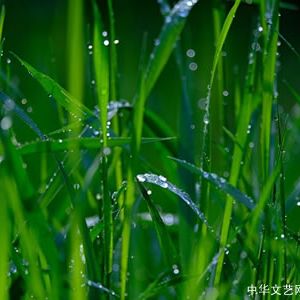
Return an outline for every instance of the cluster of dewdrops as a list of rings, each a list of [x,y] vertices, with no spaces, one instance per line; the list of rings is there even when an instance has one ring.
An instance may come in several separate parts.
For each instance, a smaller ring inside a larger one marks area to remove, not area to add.
[[[109,46],[110,44],[110,40],[108,38],[108,32],[103,30],[102,35],[104,39],[103,44],[105,46]],[[89,56],[90,55],[94,54],[93,53],[93,46],[90,42],[88,45]],[[118,45],[120,43],[119,39],[115,39],[113,42],[113,44]]]

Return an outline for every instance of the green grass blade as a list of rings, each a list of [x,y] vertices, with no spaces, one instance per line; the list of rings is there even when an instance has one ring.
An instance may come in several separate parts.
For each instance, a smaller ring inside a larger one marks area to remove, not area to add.
[[[263,63],[264,67],[263,72],[263,91],[262,98],[263,96],[262,107],[262,118],[261,135],[261,139],[262,171],[262,179],[267,178],[270,171],[270,146],[271,136],[272,114],[272,109],[274,94],[274,90],[276,75],[277,49],[279,23],[278,12],[278,5],[279,1],[275,1],[273,5],[274,6],[271,11],[272,15],[272,20],[271,18],[272,25],[269,30],[265,34],[265,39],[269,42],[265,46],[265,51],[263,59]],[[265,18],[265,14],[263,14],[263,18]]]
[[[2,43],[2,39],[3,31],[5,16],[5,7],[6,6],[2,5],[0,15],[0,43]]]
[[[82,239],[77,226],[76,221],[80,221],[75,219],[72,223],[70,238],[70,255],[69,260],[70,260],[69,264],[73,266],[71,271],[69,281],[72,287],[70,294],[70,300],[83,300],[88,299],[87,296],[85,281],[82,274],[85,274],[85,268],[84,264],[82,260],[82,254],[80,250],[82,243]]]
[[[44,298],[45,292],[42,282],[41,274],[37,265],[37,261],[39,248],[37,241],[34,235],[29,229],[25,219],[26,213],[34,208],[33,197],[35,192],[25,170],[23,162],[21,158],[16,151],[15,146],[12,144],[10,130],[4,130],[0,129],[0,135],[1,141],[4,148],[6,175],[0,180],[4,180],[6,191],[5,195],[11,208],[16,225],[16,229],[20,236],[21,248],[29,264],[29,274],[28,279],[25,279],[28,289],[38,298]]]
[[[178,270],[179,271],[176,267],[175,269],[171,271],[167,271],[160,274],[159,275],[156,280],[151,283],[146,289],[146,290],[141,293],[138,298],[140,300],[144,300],[158,296],[160,292],[167,288],[174,287],[183,283],[189,279],[189,277],[181,274],[177,274]]]
[[[300,60],[300,55],[299,53],[293,45],[279,32],[278,33],[278,37],[279,35],[280,39],[284,41],[284,42],[290,49],[295,55],[297,58],[299,62]]]
[[[254,201],[250,197],[246,195],[229,183],[222,177],[220,177],[216,174],[207,172],[197,167],[192,164],[180,159],[170,158],[191,172],[202,177],[227,194],[231,196],[239,202],[241,203],[251,210],[254,208]]]
[[[135,192],[133,176],[131,167],[129,167],[127,174],[127,188],[125,197],[124,208],[124,219],[122,225],[123,225],[122,232],[122,246],[120,270],[120,292],[121,300],[125,300],[127,293],[127,279],[128,263],[130,246],[131,228],[131,220],[132,208],[135,198]]]
[[[165,65],[167,62],[173,50],[174,46],[184,27],[187,18],[194,5],[198,1],[191,1],[181,0],[175,5],[168,16],[166,16],[164,25],[157,40],[157,46],[155,46],[150,57],[146,71],[145,80],[145,98],[147,98]]]
[[[104,147],[106,147],[107,143],[107,109],[109,98],[109,73],[108,54],[108,50],[104,43],[102,35],[103,28],[101,16],[96,4],[96,1],[93,1],[94,23],[93,47],[94,51],[93,61],[95,74],[98,102],[100,113],[101,124],[102,136]]]
[[[9,130],[1,130],[0,135],[2,143],[4,150],[5,157],[8,165],[14,175],[18,188],[21,192],[22,197],[25,205],[31,206],[35,203],[32,203],[32,198],[35,193],[35,191],[26,172],[23,161],[16,148],[12,143],[11,138],[12,138]]]
[[[120,298],[120,296],[113,290],[109,289],[102,284],[98,282],[90,281],[92,280],[87,280],[87,284],[88,286],[101,292],[102,293],[110,295],[112,297],[116,298]]]
[[[19,154],[26,155],[38,153],[51,153],[68,151],[72,150],[74,144],[81,149],[94,150],[103,149],[103,145],[99,144],[99,139],[94,137],[77,137],[73,138],[69,138],[54,140],[46,140],[29,142],[18,147]],[[107,147],[111,148],[116,147],[121,147],[125,145],[130,145],[132,138],[113,137],[108,139],[107,143]],[[173,138],[143,138],[142,141],[143,144],[151,143],[155,143],[175,139]]]
[[[11,241],[10,239],[12,223],[9,217],[9,207],[7,201],[7,197],[4,197],[9,193],[5,190],[9,187],[7,180],[6,180],[2,165],[0,168],[0,188],[2,197],[0,203],[0,218],[1,222],[0,231],[1,238],[3,243],[0,252],[0,299],[7,300],[9,299],[8,291],[9,283],[9,279],[7,275],[9,271],[9,262],[11,247]]]
[[[216,264],[220,253],[218,252],[208,264],[201,274],[196,275],[194,274],[189,276],[184,274],[178,273],[179,270],[175,267],[172,271],[166,271],[160,274],[155,281],[153,281],[139,297],[138,300],[144,300],[148,299],[157,295],[164,289],[178,285],[190,280],[197,279],[198,283],[203,280],[204,277],[209,273],[211,273],[213,268]]]
[[[48,93],[49,97],[53,97],[56,101],[68,111],[76,115],[77,114],[89,117],[95,115],[88,108],[81,104],[70,95],[64,88],[60,86],[57,82],[47,75],[43,73],[38,71],[28,63],[23,60],[18,56],[16,54],[12,53],[21,64],[23,66],[24,66],[31,76],[42,86],[44,90]]]
[[[159,213],[153,202],[153,201],[144,186],[138,181],[138,185],[141,192],[146,202],[154,224],[157,234],[159,242],[161,248],[166,262],[168,266],[172,266],[177,263],[178,263],[178,257],[176,251],[175,253],[175,248],[171,238],[170,237],[165,224],[161,218]]]
[[[206,113],[204,117],[204,130],[203,143],[203,147],[205,147],[205,141],[207,130],[207,129],[209,122],[210,105],[211,97],[211,90],[213,86],[214,81],[217,68],[220,58],[221,53],[226,39],[230,28],[234,19],[237,10],[240,4],[241,0],[236,0],[233,6],[229,12],[226,18],[218,38],[215,52],[211,71],[211,75],[208,88],[208,93],[207,100]]]
[[[87,149],[92,150],[103,149],[103,146],[99,143],[99,138],[89,137],[84,138],[82,137],[78,137],[74,138],[70,138],[54,140],[38,141],[33,141],[35,142],[25,144],[20,146],[18,150],[23,155],[38,153],[49,153],[67,151],[73,148],[73,144],[77,145],[81,149]],[[130,138],[110,138],[107,145],[109,147],[122,146],[130,143]]]
[[[166,189],[175,194],[188,205],[188,206],[198,217],[211,231],[213,231],[212,227],[209,224],[205,216],[195,204],[187,193],[181,190],[171,183],[164,177],[160,175],[146,173],[144,174],[140,174],[136,176],[137,180],[141,183],[145,182],[153,184],[161,187],[162,188]]]
[[[274,187],[274,185],[280,173],[281,168],[281,164],[279,163],[278,163],[275,168],[274,170],[268,179],[267,183],[266,183],[258,201],[258,203],[252,213],[252,226],[250,232],[255,232],[255,228],[257,225],[260,217],[263,215],[264,209],[267,204],[268,200],[269,200]]]
[[[236,0],[233,6],[229,12],[226,18],[219,36],[218,41],[216,46],[216,50],[214,56],[211,74],[210,83],[210,88],[212,88],[214,81],[215,75],[220,57],[221,52],[226,39],[230,28],[235,17],[236,12],[239,6],[241,1],[240,0]]]
[[[75,97],[74,100],[78,100],[80,104],[83,100],[85,75],[84,46],[85,45],[83,28],[84,22],[84,0],[69,0],[68,3],[68,25],[67,29],[68,49],[68,92]]]
[[[96,87],[98,100],[98,104],[100,111],[100,116],[102,136],[103,146],[105,149],[107,146],[108,135],[107,132],[107,110],[109,98],[109,71],[108,50],[104,42],[102,34],[103,30],[102,19],[95,0],[93,2],[94,23],[93,44],[94,53],[93,60],[96,83]],[[105,227],[104,234],[105,273],[105,283],[108,288],[110,288],[110,274],[112,271],[113,249],[113,228],[112,207],[111,198],[109,197],[108,184],[108,169],[106,156],[104,156],[102,160],[101,171],[102,169],[103,199],[104,227]]]
[[[286,81],[284,81],[284,83],[288,89],[291,94],[292,94],[294,98],[300,106],[300,93],[297,92],[296,89],[291,86],[291,84]]]

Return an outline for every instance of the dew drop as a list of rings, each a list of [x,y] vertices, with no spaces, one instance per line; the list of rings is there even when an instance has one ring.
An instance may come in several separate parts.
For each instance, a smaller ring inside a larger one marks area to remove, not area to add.
[[[203,121],[205,125],[208,125],[209,123],[209,117],[208,113],[205,113],[204,118],[203,116]]]
[[[220,180],[221,184],[225,184],[226,182],[226,180],[222,177],[220,177]]]
[[[144,176],[142,175],[137,175],[137,180],[140,182],[145,182],[146,180]]]
[[[180,273],[179,269],[174,269],[173,272],[175,275],[179,274]]]
[[[161,184],[162,189],[163,188],[168,188],[168,183],[164,182]]]
[[[174,275],[175,274],[176,275],[180,273],[179,269],[177,265],[173,265],[172,267]]]
[[[75,183],[73,186],[73,187],[75,190],[79,190],[80,188],[80,184],[79,183]]]
[[[223,94],[224,98],[225,97],[229,96],[229,92],[226,90],[224,90],[222,94]]]
[[[202,98],[198,100],[198,107],[202,110],[206,110],[208,105],[208,103],[207,98]]]
[[[103,150],[103,154],[106,156],[109,156],[111,153],[111,148],[107,147],[106,146]]]
[[[164,182],[168,181],[167,180],[166,177],[165,177],[161,175],[159,175],[159,179]]]
[[[191,58],[195,57],[196,52],[195,54],[195,50],[191,49],[188,49],[186,52],[186,55]]]
[[[199,68],[198,67],[197,63],[193,62],[192,61],[189,65],[189,68],[191,71],[195,71]]]
[[[1,120],[0,126],[1,125],[2,130],[8,130],[10,129],[12,125],[12,121],[10,117],[6,116]]]

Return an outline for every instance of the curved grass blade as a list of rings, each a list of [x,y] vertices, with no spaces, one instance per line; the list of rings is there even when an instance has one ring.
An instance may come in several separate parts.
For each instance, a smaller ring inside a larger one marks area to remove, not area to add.
[[[283,40],[286,45],[287,45],[297,58],[299,62],[300,60],[300,55],[299,53],[293,45],[279,32],[278,31],[278,36],[279,36],[281,40]]]
[[[220,250],[213,258],[201,274],[197,275],[186,275],[178,273],[179,270],[175,268],[171,271],[167,271],[160,274],[155,281],[153,281],[139,297],[138,300],[145,300],[155,296],[164,289],[169,287],[173,287],[183,283],[190,280],[197,279],[199,283],[204,277],[207,273],[211,273],[214,267],[217,263],[219,257],[222,250]]]
[[[81,137],[75,137],[77,138],[72,138],[53,140],[39,141],[35,141],[31,143],[25,144],[20,146],[18,150],[23,155],[38,153],[48,153],[65,151],[72,150],[72,145],[75,144],[81,149],[97,150],[104,147],[100,143],[99,138],[89,137],[85,138]],[[111,138],[108,143],[108,147],[122,146],[130,142],[130,138]]]
[[[4,176],[8,181],[5,185],[8,189],[7,196],[11,198],[10,204],[15,217],[21,241],[23,241],[23,250],[27,253],[30,266],[33,272],[29,277],[35,278],[33,283],[32,279],[28,280],[37,287],[32,286],[33,289],[37,289],[38,293],[44,293],[41,291],[45,288],[40,283],[41,280],[38,268],[36,263],[38,252],[44,247],[39,245],[44,245],[41,241],[44,237],[40,236],[39,234],[44,228],[38,225],[40,221],[46,225],[46,221],[34,199],[36,193],[26,171],[21,157],[12,143],[12,139],[10,130],[0,130],[0,136],[6,158],[5,163],[6,161],[9,176]],[[51,264],[51,275],[57,278],[53,282],[54,285],[59,286],[60,284],[59,273],[55,275],[55,274],[59,268],[58,260],[58,256],[56,253],[54,243],[50,243],[51,239],[50,238],[48,249],[52,249],[51,253],[46,251],[44,251],[48,263]],[[38,227],[41,231],[35,231]]]
[[[173,50],[173,48],[180,34],[184,27],[187,18],[190,12],[198,0],[189,1],[185,0],[181,0],[175,5],[168,16],[166,16],[164,25],[157,40],[157,45],[153,50],[149,60],[146,72],[145,79],[145,99],[148,96],[169,58]]]
[[[213,232],[213,229],[209,224],[205,216],[195,204],[187,193],[181,190],[171,183],[164,177],[160,175],[146,173],[144,174],[140,174],[136,176],[137,180],[141,183],[145,182],[149,183],[154,184],[170,191],[175,194],[189,206],[192,210],[202,221],[207,227],[209,229]]]
[[[94,288],[104,293],[108,294],[113,297],[120,298],[120,296],[114,291],[110,289],[109,289],[100,283],[89,280],[87,280],[86,283],[87,286]]]
[[[159,243],[163,253],[165,260],[167,263],[167,265],[171,266],[178,262],[178,258],[175,249],[175,247],[170,237],[165,224],[163,221],[148,192],[143,185],[139,180],[137,180],[139,188],[142,194],[144,199],[145,199],[153,221],[158,237]]]
[[[77,137],[75,138],[70,138],[54,140],[50,140],[36,141],[19,146],[18,150],[22,155],[26,155],[38,153],[50,153],[57,152],[68,151],[72,150],[72,145],[75,143],[80,149],[97,150],[103,148],[103,144],[100,144],[99,138],[91,137]],[[108,139],[107,147],[121,147],[130,144],[131,140],[130,138],[114,137]],[[170,137],[171,138],[143,138],[141,143],[151,143],[165,141],[175,139]]]
[[[244,194],[239,190],[229,183],[223,178],[213,173],[209,173],[205,171],[200,168],[198,168],[192,164],[187,162],[186,161],[174,158],[170,158],[175,161],[182,166],[193,173],[200,176],[222,190],[222,191],[231,196],[238,201],[243,204],[248,208],[252,210],[254,207],[254,201],[248,196]]]
[[[64,88],[60,86],[57,82],[47,75],[43,73],[38,71],[28,63],[22,59],[14,53],[12,53],[16,59],[20,62],[22,66],[24,66],[32,77],[37,80],[44,89],[48,94],[49,96],[54,98],[57,102],[67,110],[74,114],[78,113],[81,116],[88,116],[86,117],[94,116],[93,112],[73,98]]]
[[[5,159],[14,178],[17,184],[18,189],[23,200],[23,204],[27,207],[31,207],[35,204],[32,202],[32,198],[35,194],[35,191],[32,185],[25,168],[22,158],[16,149],[15,145],[13,145],[12,140],[12,135],[10,129],[6,130],[2,130],[0,127],[0,140],[2,144],[4,151],[4,155]]]
[[[138,298],[140,300],[145,300],[155,296],[164,289],[168,288],[169,287],[174,287],[179,284],[183,283],[189,279],[189,277],[181,274],[176,274],[179,270],[175,268],[174,270],[164,272],[158,275],[158,277],[147,287],[145,291],[140,294]]]
[[[297,90],[290,85],[292,84],[290,84],[285,80],[283,81],[286,86],[291,94],[292,94],[294,98],[300,106],[300,94],[296,91]]]

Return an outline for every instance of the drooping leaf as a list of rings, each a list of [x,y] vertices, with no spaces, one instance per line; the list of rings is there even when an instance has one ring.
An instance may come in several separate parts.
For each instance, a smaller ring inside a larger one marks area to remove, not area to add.
[[[254,201],[250,197],[246,195],[226,181],[224,178],[220,177],[216,174],[207,172],[203,170],[200,168],[198,168],[192,164],[187,162],[186,161],[174,158],[170,158],[172,159],[185,168],[195,174],[200,176],[211,183],[218,188],[219,188],[226,193],[230,195],[235,199],[246,206],[247,208],[252,209],[254,208]]]
[[[88,117],[94,116],[93,112],[86,107],[82,104],[81,104],[71,95],[53,79],[47,75],[43,73],[36,70],[35,68],[15,54],[12,53],[21,64],[21,65],[25,67],[31,76],[38,81],[38,82],[43,88],[47,93],[48,95],[54,99],[62,106],[68,111],[71,110],[70,113],[77,114]]]
[[[170,191],[175,194],[189,206],[193,211],[202,221],[204,223],[205,223],[208,228],[213,231],[212,227],[209,224],[204,214],[200,210],[187,193],[181,190],[171,183],[164,177],[160,175],[146,173],[144,174],[139,174],[136,176],[137,180],[141,183],[145,182],[149,183],[154,184]]]
[[[178,257],[176,253],[174,245],[171,238],[170,237],[165,224],[164,223],[153,201],[145,188],[142,183],[138,180],[138,185],[143,197],[146,201],[149,210],[158,236],[159,243],[163,253],[165,260],[169,266],[171,266],[177,262],[178,262]]]
[[[23,155],[38,153],[49,153],[66,151],[71,150],[74,143],[81,149],[95,150],[103,148],[103,144],[101,144],[99,138],[93,137],[78,137],[74,138],[70,138],[53,140],[39,140],[24,144],[19,146],[18,151]],[[130,144],[131,138],[113,137],[108,139],[107,147],[120,147],[125,145]],[[173,139],[174,138],[143,138],[141,143],[149,143],[165,141]]]
[[[190,1],[182,0],[177,3],[166,17],[164,25],[157,40],[156,45],[153,50],[149,60],[146,72],[145,85],[145,94],[146,99],[152,89],[160,74],[168,60],[173,50],[175,44],[178,38],[184,27],[187,18],[190,12],[198,0]]]

